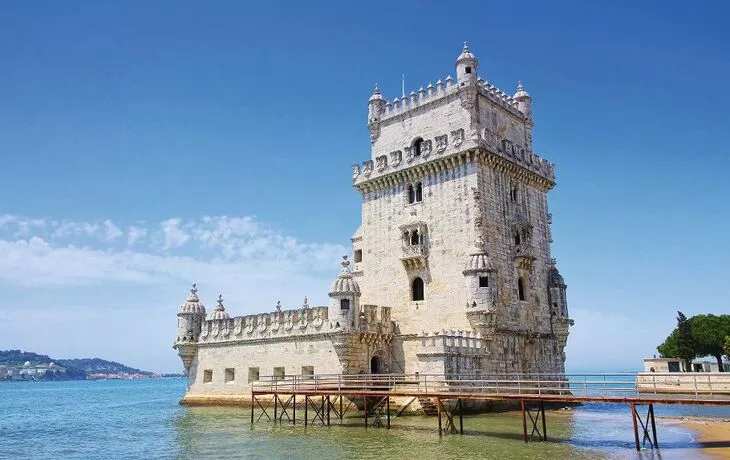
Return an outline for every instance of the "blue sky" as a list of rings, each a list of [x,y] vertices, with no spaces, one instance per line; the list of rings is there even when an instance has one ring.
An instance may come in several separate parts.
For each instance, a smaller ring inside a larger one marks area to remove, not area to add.
[[[306,294],[315,305],[326,302],[327,287],[360,219],[359,196],[351,187],[350,165],[370,157],[365,105],[376,81],[391,98],[399,93],[402,73],[409,91],[452,73],[464,39],[479,58],[479,74],[510,94],[521,79],[533,98],[535,151],[557,164],[558,187],[550,193],[555,257],[568,284],[569,308],[576,322],[568,342],[569,371],[634,369],[672,329],[677,308],[688,314],[730,311],[723,287],[727,285],[730,150],[728,146],[730,94],[730,35],[725,24],[730,8],[725,2],[482,2],[364,2],[357,7],[347,2],[154,2],[39,1],[0,3],[0,293],[0,348],[21,348],[61,357],[98,356],[153,370],[178,371],[179,359],[171,348],[178,306],[194,280],[209,308],[221,291],[232,314],[267,311],[280,299],[285,306],[299,306]]]

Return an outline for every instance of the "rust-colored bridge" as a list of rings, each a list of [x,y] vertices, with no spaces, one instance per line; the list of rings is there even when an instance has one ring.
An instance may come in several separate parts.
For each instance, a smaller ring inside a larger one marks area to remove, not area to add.
[[[658,448],[654,408],[656,404],[730,406],[730,373],[622,373],[617,374],[526,374],[492,377],[463,375],[453,378],[437,375],[416,374],[410,375],[296,375],[281,377],[264,377],[252,384],[251,422],[254,423],[256,408],[260,409],[258,420],[265,416],[269,420],[296,422],[297,397],[304,406],[304,423],[330,425],[333,416],[342,422],[345,414],[353,405],[364,412],[365,427],[371,419],[374,425],[390,428],[391,417],[390,402],[393,397],[411,398],[399,414],[415,400],[433,404],[438,417],[439,434],[463,433],[463,401],[513,401],[521,407],[524,442],[548,439],[544,403],[613,403],[630,405],[636,448],[648,445],[653,448]],[[644,417],[637,409],[644,405],[647,409]],[[273,418],[269,413],[273,403]],[[454,419],[458,416],[458,431]]]

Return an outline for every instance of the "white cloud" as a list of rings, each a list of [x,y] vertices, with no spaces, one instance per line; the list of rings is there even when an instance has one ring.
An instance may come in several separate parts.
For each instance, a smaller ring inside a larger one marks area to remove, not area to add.
[[[188,240],[191,237],[179,227],[181,220],[179,219],[170,219],[162,222],[160,225],[162,229],[164,240],[163,245],[163,249],[168,250],[177,248],[185,244]]]
[[[147,229],[133,225],[128,227],[127,234],[127,245],[132,246],[139,240],[143,239],[147,234]]]
[[[123,235],[123,231],[108,219],[104,221],[104,225],[106,233],[106,237],[107,241],[113,241]]]

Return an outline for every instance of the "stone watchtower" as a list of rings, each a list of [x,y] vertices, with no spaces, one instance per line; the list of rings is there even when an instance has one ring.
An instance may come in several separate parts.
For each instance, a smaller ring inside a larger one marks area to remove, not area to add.
[[[368,126],[371,143],[371,159],[353,166],[353,185],[362,195],[362,224],[353,237],[354,267],[352,278],[360,287],[361,303],[388,306],[399,329],[401,357],[406,372],[439,369],[425,363],[441,360],[445,372],[468,369],[477,372],[509,373],[522,372],[564,372],[564,350],[571,321],[568,316],[564,282],[550,254],[551,233],[546,193],[555,185],[554,165],[532,152],[532,100],[520,82],[514,96],[509,96],[479,76],[477,59],[466,44],[455,62],[456,81],[450,76],[388,102],[377,86],[368,103]],[[466,336],[480,348],[480,354],[456,349]]]
[[[197,285],[193,284],[189,295],[184,304],[179,307],[178,318],[177,337],[173,347],[178,350],[179,355],[183,361],[185,372],[189,373],[193,361],[196,355],[198,342],[201,333],[202,325],[206,317],[206,311],[204,306],[197,296]]]

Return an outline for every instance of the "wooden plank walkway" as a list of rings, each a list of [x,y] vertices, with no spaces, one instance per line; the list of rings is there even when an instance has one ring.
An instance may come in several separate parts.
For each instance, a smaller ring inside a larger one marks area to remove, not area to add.
[[[281,377],[263,377],[252,385],[251,420],[253,424],[256,405],[263,411],[258,418],[272,419],[262,401],[269,403],[273,400],[273,420],[282,421],[285,415],[291,423],[296,423],[297,396],[304,405],[304,423],[310,423],[309,409],[313,413],[312,423],[330,424],[332,414],[342,422],[345,414],[356,401],[364,413],[365,427],[374,414],[381,423],[379,414],[385,409],[386,423],[380,425],[391,427],[390,401],[395,397],[427,399],[433,402],[437,409],[439,434],[463,432],[463,401],[516,401],[521,407],[524,441],[547,439],[544,403],[605,403],[626,404],[630,406],[637,450],[648,443],[651,448],[658,448],[654,409],[654,405],[701,405],[730,406],[730,374],[685,374],[673,384],[676,374],[654,373],[616,373],[611,374],[524,374],[504,376],[486,376],[464,375],[454,376],[416,374],[326,375],[296,375]],[[639,413],[639,406],[647,406],[646,416]],[[457,431],[454,418],[458,414],[459,428]],[[445,401],[452,401],[453,411]],[[531,427],[528,435],[528,420]]]

